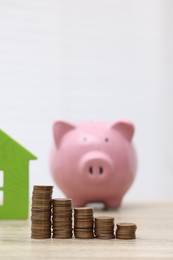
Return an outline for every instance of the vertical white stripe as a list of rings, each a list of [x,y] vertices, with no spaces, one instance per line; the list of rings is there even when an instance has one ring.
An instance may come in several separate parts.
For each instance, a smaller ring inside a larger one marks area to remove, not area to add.
[[[2,191],[0,191],[0,205],[1,207],[4,203],[4,192]]]
[[[2,171],[0,171],[0,187],[3,187],[4,185],[4,172]]]

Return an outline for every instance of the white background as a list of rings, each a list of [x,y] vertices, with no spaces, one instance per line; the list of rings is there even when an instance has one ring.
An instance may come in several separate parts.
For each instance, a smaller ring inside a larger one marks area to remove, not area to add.
[[[161,0],[135,0],[48,0],[0,0],[0,127],[34,154],[38,156],[38,161],[30,161],[30,192],[34,184],[53,184],[49,169],[49,153],[52,142],[52,123],[56,120],[61,119],[73,122],[96,120],[114,121],[120,118],[127,118],[133,121],[136,127],[134,142],[137,150],[139,163],[136,181],[126,196],[126,199],[168,199],[173,198],[173,14],[173,1]],[[54,197],[62,195],[56,187]]]

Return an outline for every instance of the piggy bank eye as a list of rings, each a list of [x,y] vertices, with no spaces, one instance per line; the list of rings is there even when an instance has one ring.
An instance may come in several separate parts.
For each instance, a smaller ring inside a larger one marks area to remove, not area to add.
[[[108,142],[110,140],[107,138],[105,138],[105,142]]]
[[[83,141],[85,141],[86,143],[87,139],[86,137],[85,137],[83,137]]]

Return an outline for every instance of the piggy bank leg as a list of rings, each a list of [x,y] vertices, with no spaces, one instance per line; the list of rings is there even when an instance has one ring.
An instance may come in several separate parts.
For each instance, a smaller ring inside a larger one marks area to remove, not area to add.
[[[115,198],[117,199],[113,198],[115,199],[111,199],[105,202],[105,206],[108,208],[114,208],[115,209],[120,207],[121,206],[122,198]]]

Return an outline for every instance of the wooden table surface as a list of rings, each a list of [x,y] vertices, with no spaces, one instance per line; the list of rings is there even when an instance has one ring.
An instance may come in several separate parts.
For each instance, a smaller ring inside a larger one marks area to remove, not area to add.
[[[93,240],[67,239],[65,240],[55,239],[35,240],[30,238],[30,231],[31,225],[30,221],[0,221],[0,259],[72,259],[91,259],[143,259],[173,259],[173,201],[171,202],[138,202],[124,203],[120,209],[116,211],[95,211],[95,216],[115,216],[115,223],[122,222],[132,222],[136,223],[138,228],[136,232],[137,236],[136,240],[119,240],[117,239],[107,240],[91,239]]]

